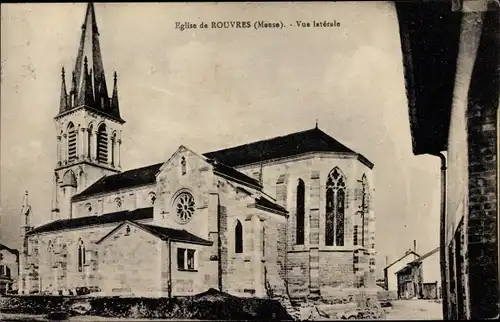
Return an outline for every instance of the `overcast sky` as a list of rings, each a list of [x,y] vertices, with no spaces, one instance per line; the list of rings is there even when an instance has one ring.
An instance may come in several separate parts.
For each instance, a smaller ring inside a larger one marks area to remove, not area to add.
[[[314,3],[236,4],[223,3],[171,4],[95,4],[103,58],[109,91],[112,87],[112,72],[117,70],[121,115],[127,122],[123,129],[122,167],[128,169],[165,160],[182,144],[200,153],[312,128],[317,118],[321,129],[374,163],[377,260],[378,272],[384,266],[386,255],[395,260],[418,239],[418,250],[424,253],[439,245],[439,161],[436,157],[412,155],[397,19],[393,5],[385,2],[354,3]],[[1,192],[0,242],[16,247],[19,242],[20,207],[25,189],[29,191],[36,224],[43,223],[50,215],[51,184],[56,157],[56,133],[53,119],[59,108],[61,66],[73,70],[86,4],[1,4]],[[285,29],[201,29],[181,31],[174,29],[175,22],[258,20],[283,20]],[[334,28],[292,28],[296,20],[336,20],[341,26]]]

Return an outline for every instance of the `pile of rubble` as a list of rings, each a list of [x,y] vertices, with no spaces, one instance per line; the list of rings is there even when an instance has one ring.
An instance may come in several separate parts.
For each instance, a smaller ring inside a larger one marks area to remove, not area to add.
[[[311,301],[306,301],[300,304],[300,315],[299,319],[305,321],[336,320],[349,319],[364,320],[383,319],[385,315],[385,310],[380,305],[377,300],[372,300],[368,297],[365,302],[361,306],[353,298],[350,302],[342,301],[329,301],[325,304],[325,300]]]

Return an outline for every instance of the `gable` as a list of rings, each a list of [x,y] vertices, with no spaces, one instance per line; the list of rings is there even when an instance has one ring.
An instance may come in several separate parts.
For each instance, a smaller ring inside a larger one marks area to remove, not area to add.
[[[206,240],[191,233],[185,230],[146,224],[142,224],[130,221],[125,221],[100,239],[96,244],[102,244],[114,236],[132,234],[133,230],[132,228],[138,229],[160,240],[167,241],[179,242],[209,246],[213,245],[213,242]]]
[[[182,167],[182,161],[179,161],[179,158],[183,159],[185,164],[185,169],[189,172],[193,166],[201,169],[203,164],[211,168],[214,174],[235,182],[257,189],[261,189],[262,186],[258,180],[254,179],[239,171],[231,167],[216,160],[210,159],[198,154],[183,146],[180,146],[176,152],[160,167],[159,172],[163,172],[168,167]],[[192,162],[192,157],[197,158],[198,162]]]
[[[402,260],[408,256],[413,254],[414,256],[419,257],[421,256],[416,253],[412,251],[411,251],[409,252],[408,252],[397,260],[387,266],[386,266],[385,270],[389,269],[391,267]]]

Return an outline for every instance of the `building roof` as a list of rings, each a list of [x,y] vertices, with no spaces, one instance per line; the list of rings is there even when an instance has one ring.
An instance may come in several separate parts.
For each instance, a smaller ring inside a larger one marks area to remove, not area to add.
[[[142,167],[103,177],[83,191],[72,198],[73,200],[77,200],[89,196],[101,193],[109,192],[127,188],[151,184],[156,183],[156,175],[163,164],[164,162]]]
[[[436,248],[425,254],[410,262],[398,271],[397,270],[396,274],[404,273],[407,270],[412,266],[413,266],[423,262],[422,261],[431,256],[439,251],[439,247],[436,247]]]
[[[408,264],[406,265],[399,270],[395,272],[396,275],[404,273],[408,273],[411,267],[412,266]]]
[[[97,244],[101,243],[110,236],[111,236],[122,227],[128,223],[132,224],[149,233],[163,240],[168,240],[176,242],[180,242],[210,246],[214,243],[202,238],[195,235],[185,230],[176,229],[167,227],[163,227],[154,225],[144,224],[127,220],[122,223],[100,239]]]
[[[27,235],[31,235],[48,232],[52,232],[69,229],[81,228],[91,226],[107,224],[122,222],[126,220],[132,221],[149,219],[153,219],[153,207],[137,209],[130,211],[123,211],[94,216],[90,216],[68,219],[63,219],[54,221],[35,228],[27,233]]]
[[[15,254],[17,256],[19,255],[19,251],[17,249],[11,248],[3,244],[0,244],[0,250],[6,250],[13,254]]]
[[[351,150],[319,129],[312,129],[283,136],[204,154],[208,161],[214,168],[215,173],[252,187],[258,190],[262,190],[262,183],[233,168],[237,166],[311,152],[337,152],[357,154],[359,159],[372,168],[372,163],[362,156]],[[151,165],[103,177],[82,192],[72,197],[72,201],[77,201],[89,196],[144,185],[156,183],[156,176],[164,162]]]
[[[207,162],[209,162],[214,168],[215,173],[221,174],[229,178],[237,181],[246,185],[248,185],[258,190],[262,189],[262,185],[259,181],[255,179],[250,177],[243,173],[216,160],[208,159]]]
[[[411,265],[422,262],[425,259],[431,256],[439,251],[439,247],[436,247],[436,248],[423,255],[419,257],[413,261],[408,264]]]
[[[152,234],[164,240],[169,240],[178,242],[182,242],[198,244],[205,245],[209,246],[213,244],[213,242],[202,238],[195,235],[185,230],[173,229],[174,228],[162,227],[153,225],[141,224],[137,224]]]
[[[316,128],[281,136],[224,149],[203,154],[208,158],[213,159],[232,167],[240,166],[297,155],[310,152],[335,152],[357,154],[363,161],[368,163],[373,168],[373,164],[364,157],[358,154],[316,127]]]
[[[421,256],[416,253],[416,252],[409,250],[411,251],[408,251],[401,257],[384,268],[384,270],[388,269],[389,268],[403,259],[409,255],[412,254],[418,257],[420,257]]]
[[[447,149],[447,143],[456,69],[456,63],[460,33],[461,11],[451,11],[450,1],[397,1],[396,8],[399,25],[401,46],[403,55],[403,60],[406,92],[408,104],[413,153],[417,155],[426,153],[435,154]]]
[[[256,206],[260,206],[267,209],[273,210],[280,213],[285,214],[289,213],[288,212],[285,208],[281,206],[276,203],[269,200],[263,197],[260,197],[255,199]]]

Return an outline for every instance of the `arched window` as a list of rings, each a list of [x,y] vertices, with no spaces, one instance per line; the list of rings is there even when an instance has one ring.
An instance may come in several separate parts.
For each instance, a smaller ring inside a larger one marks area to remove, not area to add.
[[[91,159],[92,155],[91,156],[91,151],[93,151],[93,145],[92,141],[93,131],[93,127],[91,124],[87,130],[88,133],[87,138],[87,155],[88,159]]]
[[[53,267],[55,263],[54,249],[52,241],[49,241],[47,249],[47,255],[50,267]]]
[[[100,163],[107,163],[108,161],[108,138],[105,124],[103,124],[98,128],[97,137],[97,161]]]
[[[236,222],[235,231],[235,253],[242,253],[243,251],[243,228],[241,223],[238,219]]]
[[[151,205],[154,205],[156,198],[156,194],[154,192],[150,192],[148,196],[150,201]]]
[[[71,121],[68,126],[67,136],[68,138],[67,144],[68,154],[68,162],[72,162],[76,160],[77,158],[77,131],[73,123]]]
[[[80,239],[78,243],[78,271],[81,272],[83,271],[83,267],[85,263],[85,247],[83,241]]]
[[[305,192],[304,181],[300,178],[297,185],[296,208],[296,245],[304,245],[304,225],[305,219],[304,221],[305,211]]]
[[[335,167],[328,176],[326,187],[326,206],[325,237],[325,244],[330,246],[334,245],[339,246],[344,246],[344,229],[345,199],[345,178],[337,167]]]
[[[181,167],[182,175],[185,175],[186,173],[186,161],[185,157],[182,157],[181,160]]]
[[[64,142],[63,137],[64,139],[64,134],[62,130],[61,130],[60,134],[58,137],[58,156],[59,160],[61,163],[63,162],[65,158],[64,157],[64,145],[63,147]]]
[[[115,199],[115,203],[118,210],[120,210],[122,206],[122,202],[121,197],[120,199],[119,197]]]
[[[114,165],[115,163],[116,143],[116,133],[113,133],[111,140],[111,165]]]

